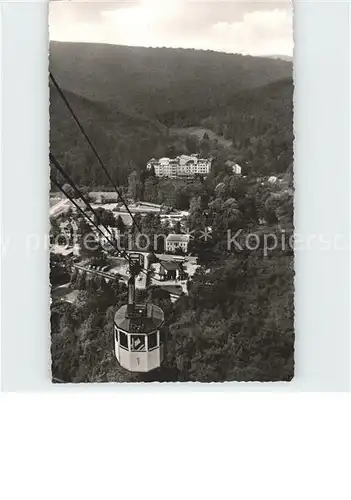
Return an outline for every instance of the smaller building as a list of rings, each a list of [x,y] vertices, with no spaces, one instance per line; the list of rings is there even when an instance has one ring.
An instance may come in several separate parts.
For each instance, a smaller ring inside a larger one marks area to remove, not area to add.
[[[240,165],[231,160],[227,160],[225,164],[232,169],[232,172],[237,175],[241,175],[241,170],[242,170]]]
[[[182,279],[184,276],[184,272],[182,268],[181,264],[173,261],[163,261],[161,266],[160,264],[160,269],[159,273],[161,277],[161,279],[166,280],[175,280]]]
[[[183,251],[185,253],[189,252],[188,251],[188,247],[190,239],[190,235],[188,234],[169,234],[166,239],[166,251],[171,252],[175,252],[179,250]]]

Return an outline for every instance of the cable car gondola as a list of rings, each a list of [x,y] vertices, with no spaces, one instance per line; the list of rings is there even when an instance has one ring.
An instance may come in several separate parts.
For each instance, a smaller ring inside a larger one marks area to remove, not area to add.
[[[116,357],[121,366],[131,372],[148,372],[160,367],[164,357],[164,347],[161,330],[164,323],[164,314],[161,308],[151,303],[139,304],[135,303],[135,278],[141,269],[142,255],[135,254],[131,254],[130,269],[131,276],[128,282],[128,303],[124,305],[116,312],[114,320],[114,333],[115,351]]]

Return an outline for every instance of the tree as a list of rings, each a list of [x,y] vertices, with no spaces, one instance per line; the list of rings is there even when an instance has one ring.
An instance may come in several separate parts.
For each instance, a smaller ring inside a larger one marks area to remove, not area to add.
[[[66,265],[66,261],[62,255],[51,254],[50,255],[50,281],[53,286],[65,283],[69,280],[69,274],[68,269]]]
[[[210,144],[208,140],[202,140],[200,144],[200,153],[202,157],[207,158],[209,155],[211,148]]]
[[[76,282],[78,278],[79,272],[77,268],[75,267],[73,267],[71,271],[70,278],[70,282],[73,287],[76,285]]]
[[[92,230],[90,226],[87,222],[85,218],[81,218],[78,222],[77,242],[80,248],[80,252],[83,257],[90,257],[94,252],[96,244],[96,237]]]
[[[180,234],[181,232],[181,226],[180,221],[176,221],[175,225],[174,226],[174,233],[176,234]]]
[[[69,245],[73,246],[74,242],[74,231],[73,227],[71,223],[69,223]]]
[[[85,290],[87,285],[87,276],[85,272],[79,272],[78,276],[76,280],[75,285],[78,290]]]
[[[139,198],[140,181],[139,176],[136,170],[133,170],[129,176],[128,179],[128,197],[136,202]]]
[[[143,227],[142,226],[142,216],[138,213],[137,213],[133,215],[133,221],[131,230],[134,234],[137,232],[139,232],[139,228]]]
[[[83,218],[78,219],[78,232],[83,236],[90,233],[91,232],[91,228],[85,217],[81,217]]]
[[[126,226],[121,216],[119,214],[116,220],[116,224],[115,224],[117,229],[118,229],[121,234],[124,234],[126,227]]]
[[[63,186],[63,189],[65,193],[69,196],[73,198],[75,198],[75,191],[71,185],[67,183],[66,182]]]
[[[95,209],[95,222],[102,225],[107,226],[116,227],[116,220],[114,215],[112,211],[110,210],[105,209],[101,207],[99,207]]]
[[[190,205],[190,214],[193,210],[194,211],[201,208],[201,197],[199,196],[194,196],[191,198]]]
[[[150,177],[145,181],[144,188],[144,199],[147,201],[151,202],[155,202],[158,198],[158,178],[156,177]]]

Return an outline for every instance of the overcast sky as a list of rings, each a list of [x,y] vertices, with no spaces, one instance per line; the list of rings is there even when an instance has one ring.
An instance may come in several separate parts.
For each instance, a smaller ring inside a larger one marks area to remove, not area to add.
[[[50,4],[50,36],[51,40],[89,42],[158,47],[156,46],[208,49],[219,51],[257,55],[292,55],[293,47],[292,20],[292,7],[291,0],[278,0],[273,2],[260,0],[204,0],[126,0],[122,1],[78,0],[70,1],[52,0]]]

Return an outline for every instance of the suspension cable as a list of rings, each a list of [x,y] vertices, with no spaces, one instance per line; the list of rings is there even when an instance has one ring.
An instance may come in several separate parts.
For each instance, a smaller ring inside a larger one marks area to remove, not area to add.
[[[76,192],[82,200],[93,214],[97,220],[98,224],[96,224],[93,220],[76,202],[63,188],[55,179],[51,179],[55,185],[70,201],[79,211],[83,216],[89,220],[89,221],[110,244],[111,246],[115,248],[126,261],[130,264],[130,259],[127,252],[119,248],[115,242],[110,240],[98,225],[99,224],[108,232],[113,239],[114,236],[105,225],[101,223],[101,221],[95,211],[91,205],[81,192],[79,188],[77,187],[64,170],[57,159],[56,159],[52,153],[50,153],[50,160],[67,181],[69,184]],[[148,276],[148,273],[143,269],[141,269],[141,272]],[[163,280],[153,277],[151,278],[158,282]]]
[[[80,121],[72,108],[65,95],[58,83],[50,71],[50,78],[58,92],[61,97],[69,110],[75,122],[82,133],[94,154],[100,165],[106,174],[111,183],[115,190],[117,195],[121,200],[126,208],[127,212],[131,217],[135,225],[141,234],[142,231],[136,222],[131,212],[120,191],[117,187],[108,171],[105,166],[102,160],[95,147],[91,141]]]

